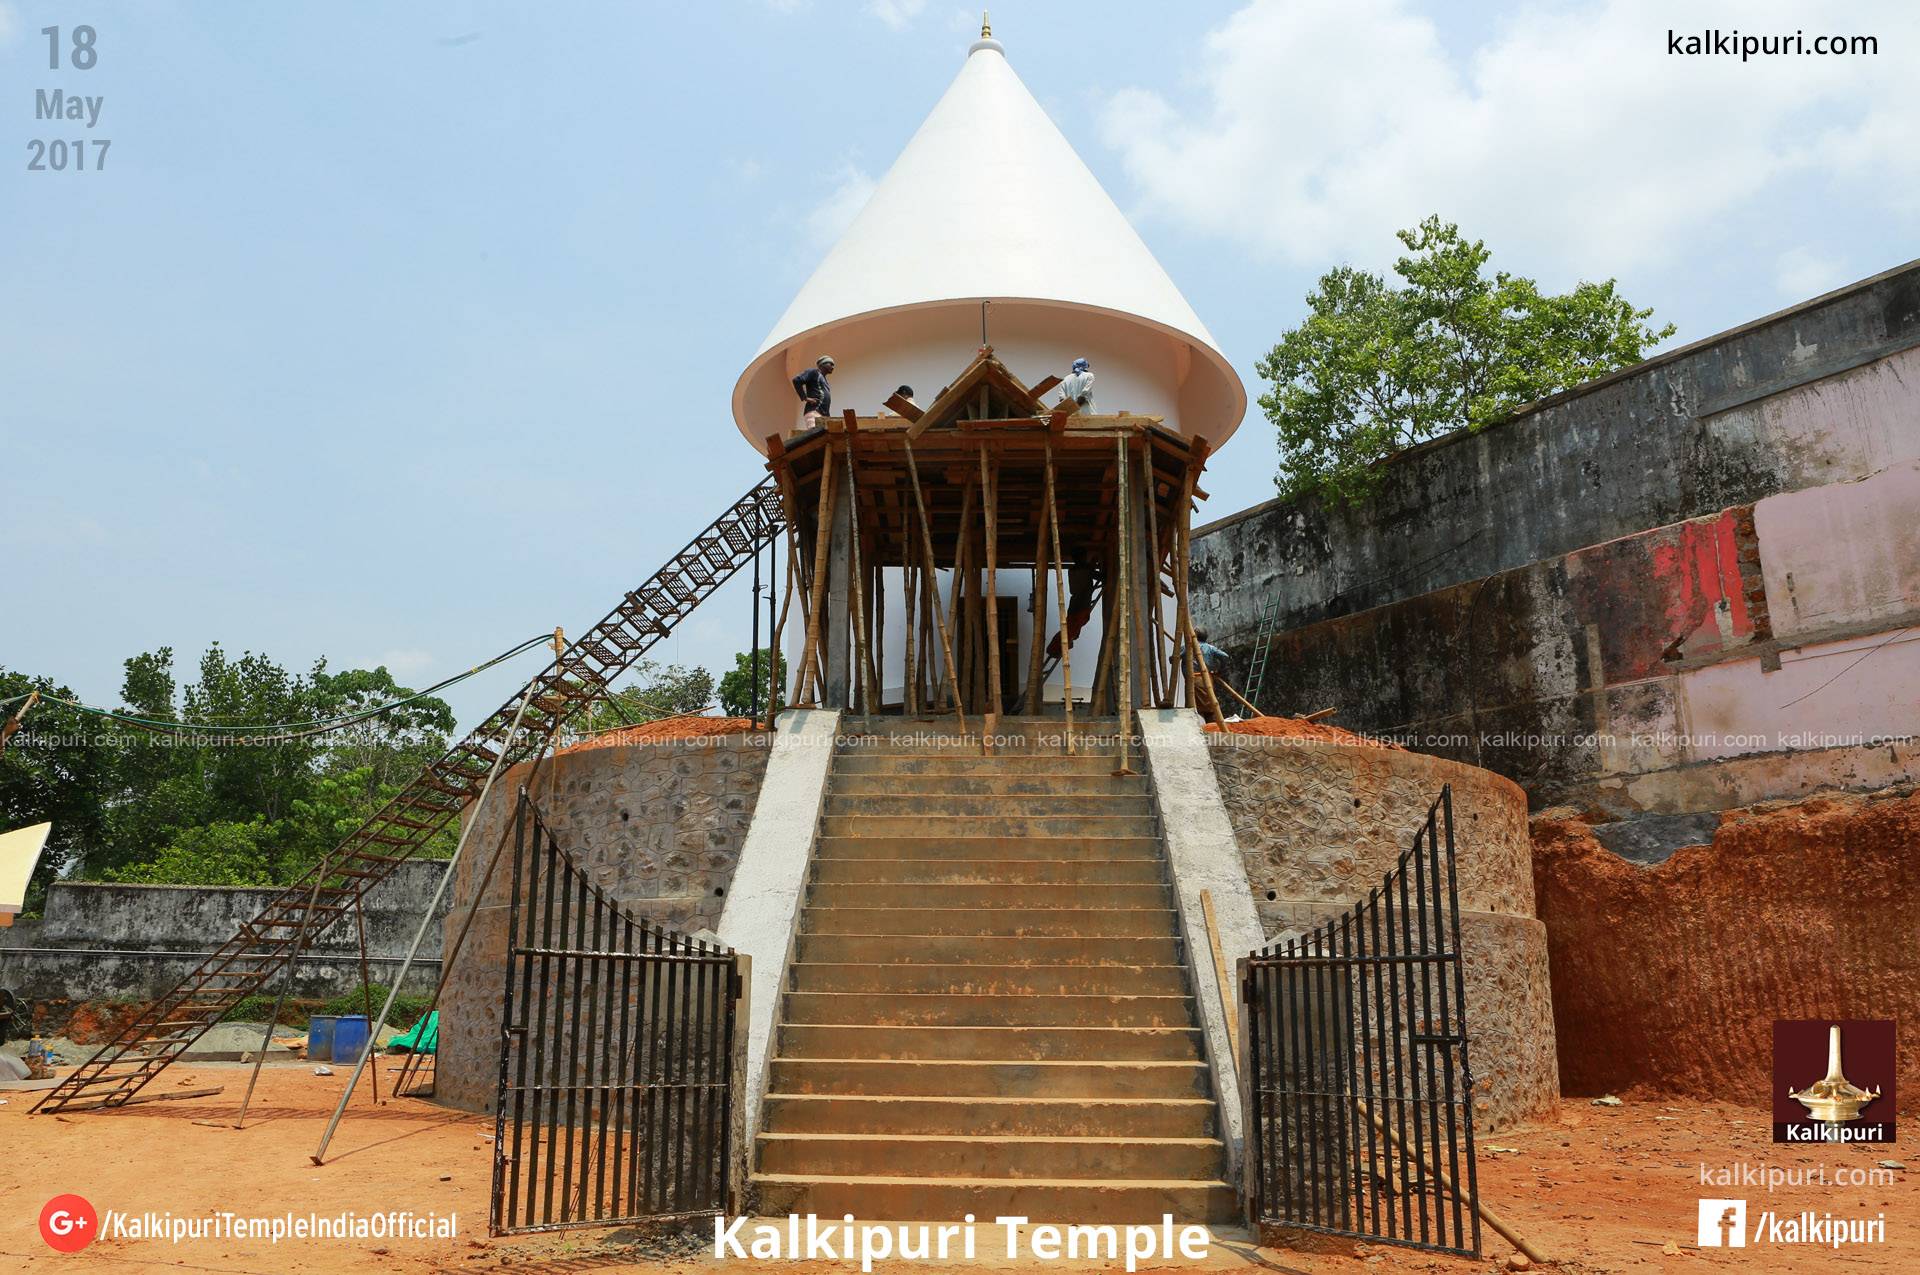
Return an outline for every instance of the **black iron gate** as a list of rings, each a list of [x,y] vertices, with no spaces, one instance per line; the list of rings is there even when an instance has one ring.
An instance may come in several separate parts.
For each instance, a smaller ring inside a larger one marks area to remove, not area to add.
[[[1247,1085],[1247,1192],[1252,1223],[1477,1255],[1481,1248],[1450,787],[1431,806],[1411,845],[1379,886],[1354,908],[1304,934],[1252,954],[1242,963]]]
[[[736,1201],[736,1082],[742,1070],[741,958],[731,950],[640,922],[607,897],[555,841],[523,790],[516,814],[490,1224],[495,1235],[723,1213]]]

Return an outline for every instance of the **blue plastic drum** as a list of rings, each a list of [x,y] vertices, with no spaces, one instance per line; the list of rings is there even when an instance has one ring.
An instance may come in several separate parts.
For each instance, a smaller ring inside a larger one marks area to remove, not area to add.
[[[364,1015],[342,1015],[338,1019],[333,1031],[331,1057],[334,1062],[355,1064],[367,1047],[369,1038],[369,1019]]]

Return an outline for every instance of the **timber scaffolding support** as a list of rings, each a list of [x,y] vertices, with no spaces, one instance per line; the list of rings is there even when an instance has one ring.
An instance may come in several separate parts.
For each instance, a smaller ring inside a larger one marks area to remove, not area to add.
[[[543,753],[574,714],[607,694],[611,682],[635,663],[788,524],[775,483],[763,482],[741,498],[530,682],[309,870],[268,902],[264,910],[39,1101],[35,1113],[109,1108],[126,1103],[246,997],[260,992],[281,972],[291,975],[301,947],[311,948],[334,923],[362,904],[369,892],[455,820],[482,791],[490,776]]]
[[[1157,416],[1086,414],[1039,401],[1048,382],[1029,390],[986,347],[926,408],[898,395],[887,404],[897,415],[831,417],[803,433],[767,438],[768,464],[788,514],[806,636],[794,673],[793,703],[918,716],[952,713],[963,735],[977,714],[983,746],[990,747],[997,719],[1008,712],[1044,715],[1045,684],[1057,662],[1066,685],[1056,688],[1070,741],[1074,714],[1117,718],[1129,729],[1135,709],[1184,703],[1220,721],[1216,698],[1197,649],[1187,592],[1186,557],[1208,444],[1165,427]],[[1071,642],[1053,651],[1055,628],[1085,624],[1097,594],[1103,615],[1088,699],[1073,704]],[[904,637],[890,653],[881,617],[889,590],[902,601]],[[1008,576],[1025,577],[1026,605],[1000,589]],[[1016,623],[1023,608],[1033,619],[1023,653]]]

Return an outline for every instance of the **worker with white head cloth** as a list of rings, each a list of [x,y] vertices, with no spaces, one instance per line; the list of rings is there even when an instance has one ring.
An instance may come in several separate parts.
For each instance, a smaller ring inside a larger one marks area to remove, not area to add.
[[[1088,358],[1080,357],[1073,361],[1070,375],[1062,382],[1060,403],[1076,402],[1079,413],[1090,414],[1097,412],[1092,395],[1095,380]]]

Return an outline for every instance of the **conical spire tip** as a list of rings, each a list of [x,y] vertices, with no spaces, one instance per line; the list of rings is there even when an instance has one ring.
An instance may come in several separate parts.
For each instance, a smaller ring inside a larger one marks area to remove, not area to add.
[[[969,47],[969,55],[982,50],[990,50],[1004,54],[1004,48],[992,35],[988,11],[983,10],[980,38]]]

